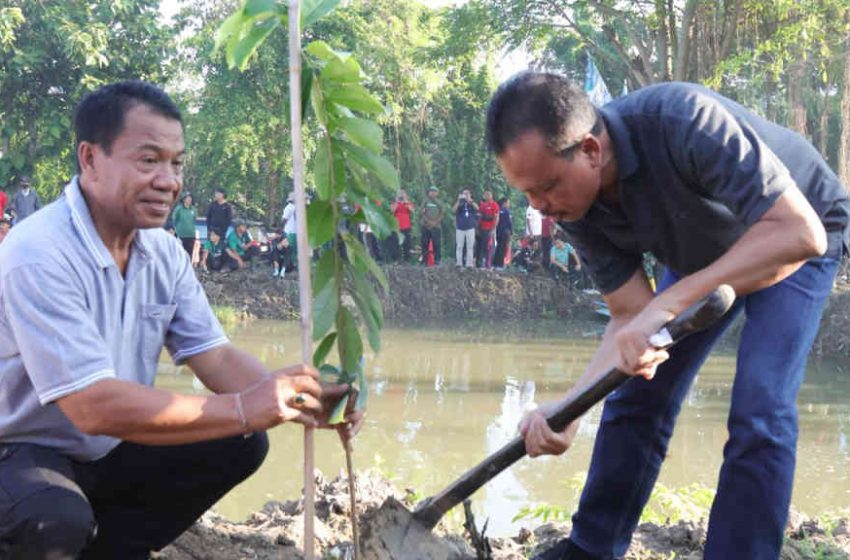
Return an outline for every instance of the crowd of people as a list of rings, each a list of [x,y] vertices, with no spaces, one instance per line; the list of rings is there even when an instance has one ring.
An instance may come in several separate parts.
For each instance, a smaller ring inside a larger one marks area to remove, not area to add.
[[[442,202],[439,187],[430,186],[422,205],[412,203],[406,191],[401,190],[388,206],[398,222],[398,229],[384,239],[378,239],[366,224],[360,224],[356,232],[375,260],[385,264],[421,264],[425,266],[438,266],[442,260],[444,222],[453,214],[455,229],[455,262],[458,267],[488,269],[502,271],[509,267],[528,273],[543,272],[571,286],[590,287],[589,281],[582,273],[580,260],[576,251],[566,240],[551,217],[545,217],[528,205],[523,230],[515,236],[510,199],[505,196],[496,201],[491,191],[484,190],[479,201],[475,199],[470,189],[463,189],[451,207]],[[231,271],[254,268],[259,260],[269,267],[273,277],[281,277],[297,268],[296,247],[297,220],[293,193],[289,193],[284,204],[279,229],[267,233],[263,230],[262,239],[254,239],[245,221],[237,217],[224,189],[216,188],[205,215],[206,235],[199,226],[198,213],[192,194],[186,190],[172,211],[166,228],[179,239],[195,266],[204,271]],[[414,225],[419,222],[418,254],[414,249]],[[344,205],[343,211],[355,213],[359,207]]]

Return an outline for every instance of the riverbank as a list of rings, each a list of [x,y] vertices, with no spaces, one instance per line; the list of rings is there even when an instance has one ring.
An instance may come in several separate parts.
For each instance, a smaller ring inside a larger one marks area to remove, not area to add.
[[[303,509],[301,501],[271,502],[244,522],[235,523],[209,512],[174,543],[155,556],[161,560],[302,560]],[[811,520],[795,513],[791,515],[781,558],[785,560],[836,560],[850,557],[850,519]],[[330,481],[317,475],[316,516],[317,558],[352,559],[348,510],[347,480],[341,477]],[[626,559],[639,560],[699,559],[706,532],[704,521],[682,521],[661,525],[646,523],[638,527]],[[378,540],[375,535],[384,528],[373,520],[382,518],[376,513],[389,497],[410,504],[413,491],[402,492],[375,471],[358,475],[357,481],[364,560],[390,560],[374,545]],[[492,560],[519,560],[533,557],[569,534],[569,526],[562,524],[545,523],[521,529],[514,537],[489,539]],[[462,529],[452,529],[441,524],[435,531],[436,536],[430,544],[432,556],[416,556],[417,560],[475,560],[477,556]],[[480,518],[477,522],[479,529],[486,520]]]
[[[389,283],[389,294],[381,296],[386,319],[391,324],[410,325],[449,320],[527,320],[593,316],[600,295],[578,290],[571,290],[544,274],[529,274],[512,270],[498,272],[445,266],[427,268],[416,266],[389,266],[384,269]],[[299,318],[297,277],[293,275],[283,279],[273,278],[266,272],[235,271],[227,273],[198,273],[211,304],[232,308],[240,314],[263,319],[294,320]],[[814,354],[825,357],[850,357],[850,288],[842,286],[834,292],[825,311],[818,337],[814,345]]]

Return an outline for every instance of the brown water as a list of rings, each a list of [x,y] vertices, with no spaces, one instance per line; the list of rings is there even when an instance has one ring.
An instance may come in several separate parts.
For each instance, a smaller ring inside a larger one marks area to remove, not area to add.
[[[413,487],[425,496],[435,493],[512,437],[526,404],[558,398],[579,376],[596,347],[602,326],[601,322],[567,323],[549,322],[507,326],[476,324],[410,329],[386,328],[381,355],[367,357],[371,386],[367,423],[355,444],[356,468],[376,467],[402,487]],[[831,363],[811,363],[799,398],[800,432],[794,506],[811,515],[850,505],[850,376]],[[703,369],[685,403],[659,481],[672,489],[696,483],[714,487],[722,456],[734,363],[733,353],[715,352]],[[523,506],[546,503],[572,508],[576,503],[579,481],[587,469],[600,407],[589,412],[574,446],[564,456],[522,460],[473,496],[476,509],[491,518],[488,534],[499,536],[517,528],[511,520]],[[302,430],[285,424],[271,432],[272,450],[261,470],[217,504],[218,512],[239,520],[269,501],[299,498],[302,485]],[[260,320],[230,332],[233,342],[274,368],[300,360],[298,324]],[[317,437],[316,466],[330,477],[344,469],[344,456],[334,433],[321,432]],[[175,368],[163,360],[159,385],[190,392],[199,390],[187,368]]]

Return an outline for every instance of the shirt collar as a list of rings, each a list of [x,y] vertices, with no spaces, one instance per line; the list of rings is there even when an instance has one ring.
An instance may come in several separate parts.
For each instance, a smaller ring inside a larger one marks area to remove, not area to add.
[[[114,259],[105,246],[94,225],[89,208],[81,190],[78,176],[74,176],[65,188],[64,193],[69,205],[73,225],[80,236],[86,249],[99,267],[103,269],[113,266],[117,266]],[[142,230],[138,230],[134,236],[133,245],[134,249],[138,249],[143,257],[149,257],[151,253],[144,238]]]
[[[617,170],[620,183],[638,170],[638,158],[631,143],[630,134],[621,116],[612,108],[607,107],[599,109],[614,147],[617,163]]]

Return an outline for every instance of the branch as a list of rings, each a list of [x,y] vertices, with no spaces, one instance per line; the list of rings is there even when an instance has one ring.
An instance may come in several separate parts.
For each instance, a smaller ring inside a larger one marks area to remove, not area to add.
[[[633,79],[642,86],[650,82],[645,80],[645,76],[634,66],[628,55],[618,41],[614,40],[614,44],[617,50],[620,55],[619,59],[612,56],[596,41],[579,27],[577,23],[569,14],[561,4],[552,4],[551,7],[555,8],[565,20],[569,23],[569,27],[579,34],[584,41],[589,45],[593,47],[594,51],[610,61],[616,63],[625,63]]]
[[[632,44],[636,47],[643,62],[644,68],[652,59],[652,54],[649,48],[643,41],[634,31],[635,26],[630,24],[628,14],[610,7],[596,0],[588,0],[588,5],[599,11],[603,15],[607,15],[611,18],[618,20],[622,23]],[[618,42],[615,34],[606,32],[612,41]],[[604,31],[606,26],[602,26]]]

